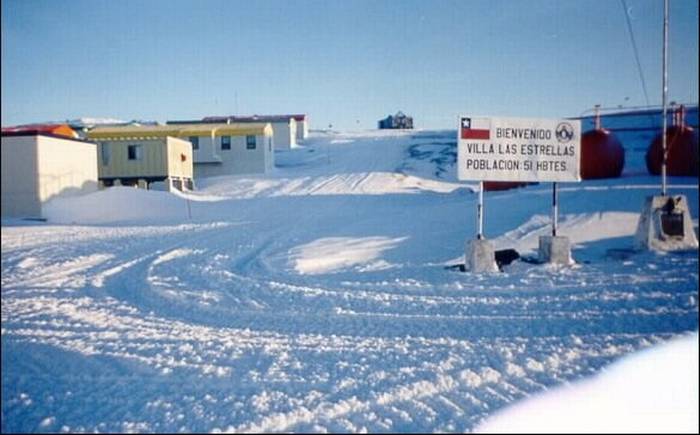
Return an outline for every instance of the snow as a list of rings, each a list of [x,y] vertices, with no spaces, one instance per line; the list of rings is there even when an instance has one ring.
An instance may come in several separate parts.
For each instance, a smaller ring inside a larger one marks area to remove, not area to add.
[[[65,123],[76,126],[86,127],[90,127],[103,124],[121,124],[127,122],[121,119],[113,118],[107,118],[85,117],[65,121]]]
[[[301,274],[316,274],[329,273],[336,270],[342,270],[355,265],[363,265],[363,270],[377,269],[391,267],[387,262],[376,259],[381,258],[382,252],[395,247],[407,237],[393,239],[382,237],[351,238],[347,237],[332,237],[319,239],[305,245],[295,247],[290,250],[290,260],[294,262],[294,269]]]
[[[107,125],[122,124],[127,122],[120,119],[115,118],[103,117],[81,117],[81,118],[58,120],[44,121],[35,124],[68,124],[72,126],[79,127],[93,127],[99,125]]]
[[[46,205],[44,211],[45,217],[52,223],[70,223],[93,224],[136,221],[141,222],[148,220],[153,223],[167,221],[180,221],[188,217],[187,205],[186,201],[173,194],[157,191],[149,191],[132,187],[114,187],[88,195],[66,198],[56,201],[49,201]]]
[[[632,238],[644,197],[658,192],[658,178],[644,174],[642,142],[628,142],[628,165],[622,178],[560,185],[560,233],[571,238],[575,264],[566,268],[516,261],[494,276],[462,273],[454,266],[463,262],[464,243],[475,235],[475,185],[455,178],[456,135],[454,131],[315,132],[300,148],[276,154],[277,167],[271,174],[199,179],[195,192],[171,193],[116,187],[79,197],[55,199],[47,205],[47,223],[2,220],[2,432],[243,432],[411,432],[472,431],[485,419],[517,401],[596,374],[625,355],[668,342],[698,329],[698,252],[631,252]],[[538,235],[548,234],[551,186],[543,184],[485,195],[485,234],[500,248],[516,248],[524,257],[534,257]],[[670,192],[687,195],[697,228],[698,178],[671,178]]]
[[[626,357],[606,368],[593,378],[560,387],[521,402],[498,413],[477,427],[475,433],[569,433],[573,432],[592,433],[699,433],[699,395],[698,334],[694,333],[652,349],[648,349]]]

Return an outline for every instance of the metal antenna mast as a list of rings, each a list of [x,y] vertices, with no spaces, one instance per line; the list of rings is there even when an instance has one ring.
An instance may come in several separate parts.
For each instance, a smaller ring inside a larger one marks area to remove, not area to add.
[[[666,167],[667,159],[667,97],[668,89],[667,78],[668,44],[669,2],[668,0],[664,0],[663,42],[663,47],[662,62],[663,66],[662,79],[662,166],[661,170],[662,180],[662,196],[666,196],[667,192]]]

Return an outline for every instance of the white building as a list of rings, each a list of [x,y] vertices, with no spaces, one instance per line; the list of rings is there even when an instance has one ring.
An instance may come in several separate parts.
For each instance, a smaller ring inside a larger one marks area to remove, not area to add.
[[[308,116],[304,114],[297,114],[293,115],[289,115],[296,120],[297,143],[301,142],[307,138],[309,133],[309,127]]]
[[[194,178],[226,175],[231,175],[257,173],[266,173],[274,168],[273,129],[269,123],[223,124],[209,124],[205,123],[181,125],[179,136],[192,142],[194,153]]]
[[[22,133],[3,133],[1,140],[1,217],[43,218],[42,208],[45,203],[55,197],[88,193],[98,190],[97,145],[83,140],[36,132],[24,132]]]
[[[234,123],[238,124],[261,123],[270,123],[273,131],[273,141],[275,150],[288,150],[296,147],[299,135],[297,122],[294,115],[254,115],[252,116],[216,116],[206,117],[200,122],[209,123]],[[195,123],[199,121],[167,121],[171,125]]]
[[[288,150],[297,146],[297,124],[295,119],[291,118],[275,118],[277,119],[266,120],[263,122],[270,122],[273,130],[274,142],[274,146],[275,150]]]

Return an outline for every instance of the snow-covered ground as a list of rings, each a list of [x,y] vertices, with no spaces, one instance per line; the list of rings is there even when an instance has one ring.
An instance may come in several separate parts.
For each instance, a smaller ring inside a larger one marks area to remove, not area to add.
[[[560,185],[560,233],[571,238],[576,265],[556,268],[518,260],[496,275],[476,275],[459,272],[465,241],[475,235],[475,185],[455,180],[456,133],[452,131],[358,132],[352,133],[315,132],[302,148],[276,154],[277,168],[269,175],[198,179],[198,190],[184,195],[117,187],[86,196],[52,201],[46,223],[2,221],[2,431],[198,432],[217,431],[402,432],[469,431],[507,405],[550,388],[591,376],[620,357],[698,330],[698,252],[632,253],[632,236],[645,196],[659,192],[659,178],[647,176],[642,161],[646,144],[632,131],[626,143],[628,163],[622,178]],[[549,232],[550,184],[486,194],[485,233],[500,248],[515,248],[526,257],[535,255],[538,236]],[[671,192],[687,194],[697,231],[698,178],[671,178]]]
[[[592,378],[566,385],[517,403],[489,418],[475,429],[480,433],[531,433],[535,434],[558,433],[699,433],[698,332],[623,358]]]

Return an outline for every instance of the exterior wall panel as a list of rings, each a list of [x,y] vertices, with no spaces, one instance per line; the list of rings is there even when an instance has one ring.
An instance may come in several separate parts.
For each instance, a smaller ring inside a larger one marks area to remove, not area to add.
[[[308,137],[308,122],[309,121],[306,120],[302,121],[297,121],[297,129],[296,134],[297,142],[300,142],[304,140]]]
[[[221,138],[216,136],[215,140],[217,148],[217,152],[221,158],[221,163],[208,163],[196,162],[194,166],[194,174],[196,178],[226,175],[232,175],[258,173],[264,173],[270,170],[274,167],[274,152],[271,135],[256,135],[256,148],[253,150],[247,148],[246,141],[246,136],[231,136],[231,150],[221,150]]]
[[[296,146],[296,122],[292,117],[290,119],[278,122],[272,122],[271,125],[273,130],[275,150],[288,150]]]
[[[205,163],[220,162],[221,160],[220,151],[217,146],[217,139],[219,138],[208,136],[198,136],[199,140],[199,149],[193,151],[194,162],[196,163],[200,162]]]
[[[41,204],[39,200],[37,147],[37,136],[20,136],[16,137],[2,137],[0,149],[1,153],[1,184],[0,205],[2,217],[41,217]]]
[[[188,141],[181,139],[171,137],[167,137],[167,164],[169,176],[174,177],[193,178],[193,157],[192,144]],[[182,155],[185,158],[183,162]]]
[[[54,197],[93,192],[97,190],[97,152],[95,144],[75,141],[67,141],[50,137],[38,136],[38,166],[39,188],[39,200],[43,203]]]
[[[56,196],[62,196],[89,193],[97,190],[97,168],[95,144],[40,135],[20,136],[2,137],[2,195],[2,217],[42,217],[42,205]]]
[[[99,178],[140,177],[163,177],[167,175],[167,159],[166,144],[165,137],[161,139],[142,140],[100,140],[100,144],[98,147]],[[128,160],[128,149],[129,145],[142,145],[142,160]],[[106,143],[109,148],[109,160],[107,165],[104,165],[104,160],[102,154],[104,147],[101,145]]]

